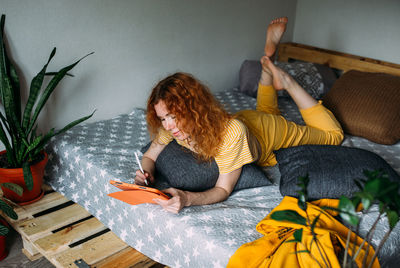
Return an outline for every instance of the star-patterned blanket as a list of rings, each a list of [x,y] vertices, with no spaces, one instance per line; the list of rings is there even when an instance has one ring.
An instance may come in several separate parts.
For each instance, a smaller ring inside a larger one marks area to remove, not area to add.
[[[243,244],[257,239],[261,236],[254,227],[283,199],[277,185],[235,191],[226,201],[217,204],[185,208],[177,215],[163,211],[158,205],[144,204],[133,206],[107,196],[107,194],[119,190],[109,184],[109,179],[118,179],[126,182],[133,183],[134,174],[138,167],[135,161],[134,152],[139,150],[149,142],[144,110],[136,108],[129,114],[122,114],[112,119],[80,125],[53,139],[46,149],[49,155],[49,162],[46,168],[46,182],[55,190],[82,206],[128,244],[154,260],[172,267],[225,267],[231,255]],[[217,99],[221,101],[230,112],[255,108],[256,100],[233,88],[216,94]],[[279,104],[283,115],[293,121],[302,123],[301,117],[294,103],[289,98],[279,98]],[[385,250],[389,256],[396,255],[396,248],[400,248],[400,239],[388,239],[389,248]],[[355,141],[348,138],[343,145],[363,147],[368,147],[370,143],[361,139]],[[279,171],[276,167],[269,175],[279,177]],[[389,151],[387,156],[381,155],[387,160],[393,158]],[[393,155],[399,155],[400,143],[397,147]],[[400,161],[397,161],[397,166],[393,165],[399,173]]]

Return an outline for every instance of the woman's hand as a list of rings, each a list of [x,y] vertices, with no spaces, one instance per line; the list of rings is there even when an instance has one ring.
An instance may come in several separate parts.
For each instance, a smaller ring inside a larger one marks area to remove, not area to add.
[[[136,171],[136,176],[134,180],[135,180],[135,184],[140,185],[147,186],[153,183],[154,183],[154,178],[149,172],[145,171],[144,170],[144,174],[139,170]]]
[[[165,193],[169,194],[173,197],[172,198],[168,200],[154,199],[154,201],[158,204],[163,207],[164,210],[177,214],[182,208],[186,206],[188,198],[187,193],[187,192],[177,189],[173,188],[169,188],[162,191]]]
[[[239,168],[231,172],[224,174],[220,174],[215,187],[205,191],[201,192],[196,192],[184,191],[174,188],[169,188],[162,191],[165,193],[169,194],[173,197],[168,200],[153,199],[156,203],[163,207],[166,210],[173,213],[178,213],[182,208],[186,206],[199,205],[205,205],[217,203],[226,200],[230,194],[233,190],[236,183],[241,173],[242,169],[243,168]]]

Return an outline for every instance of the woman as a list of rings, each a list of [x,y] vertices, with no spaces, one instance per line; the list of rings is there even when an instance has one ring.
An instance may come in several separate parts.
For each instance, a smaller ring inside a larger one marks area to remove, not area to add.
[[[229,115],[218,103],[207,88],[191,75],[183,73],[177,73],[166,78],[159,82],[153,90],[149,98],[147,108],[147,120],[152,138],[152,142],[142,159],[144,174],[137,170],[135,182],[142,185],[147,181],[154,182],[155,160],[168,143],[174,139],[181,145],[193,151],[202,160],[210,160],[214,158],[219,169],[219,176],[215,186],[205,192],[192,192],[171,188],[163,190],[173,197],[169,200],[154,200],[167,211],[177,213],[185,206],[210,204],[220,202],[228,198],[233,190],[242,170],[243,165],[254,162],[261,166],[272,166],[277,163],[273,151],[282,148],[306,144],[328,144],[335,145],[340,144],[343,138],[343,131],[332,113],[314,99],[286,73],[277,67],[270,61],[269,56],[273,55],[286,27],[287,18],[283,17],[272,21],[268,27],[265,51],[266,55],[261,58],[262,72],[259,84],[256,110],[241,111],[233,116]],[[284,119],[279,113],[276,90],[287,90],[299,108],[307,126],[301,126]]]

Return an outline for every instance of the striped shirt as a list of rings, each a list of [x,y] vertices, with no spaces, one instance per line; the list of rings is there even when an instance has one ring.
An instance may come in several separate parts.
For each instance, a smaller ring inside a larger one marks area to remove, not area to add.
[[[219,168],[220,174],[225,174],[233,171],[241,167],[246,164],[253,162],[254,160],[249,148],[247,134],[247,128],[240,120],[236,119],[231,119],[227,125],[226,132],[222,142],[219,146],[217,155],[215,156],[215,160]],[[171,133],[170,133],[163,128],[161,128],[158,134],[156,139],[159,143],[163,144],[167,144],[173,140],[174,138]],[[195,150],[190,146],[187,140],[179,141],[181,140],[176,140],[178,144],[179,144],[193,151]]]

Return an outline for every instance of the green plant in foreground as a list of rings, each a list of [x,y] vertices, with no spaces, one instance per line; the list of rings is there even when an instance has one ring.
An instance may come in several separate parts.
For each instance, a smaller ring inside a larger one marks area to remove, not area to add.
[[[0,210],[11,219],[16,220],[18,219],[18,216],[10,205],[5,201],[3,197],[0,196]],[[4,187],[8,188],[12,190],[21,196],[23,192],[23,191],[22,187],[16,184],[12,183],[0,183],[1,186]],[[8,234],[9,230],[9,228],[1,223],[1,220],[0,222],[0,236],[4,236]],[[0,214],[0,219],[4,220],[5,222],[5,220]]]
[[[399,222],[400,206],[399,183],[390,181],[387,174],[379,170],[372,171],[363,171],[367,179],[354,180],[360,191],[354,193],[352,198],[342,196],[339,200],[339,204],[338,208],[324,207],[321,209],[338,211],[341,218],[355,229],[355,232],[358,233],[363,216],[357,213],[357,208],[362,207],[363,214],[369,213],[371,208],[372,204],[376,203],[379,207],[379,213],[372,226],[358,250],[350,259],[347,253],[351,246],[355,252],[356,244],[350,244],[350,238],[351,230],[349,229],[342,266],[345,267],[352,267],[354,261],[361,249],[365,244],[370,245],[379,220],[386,217],[389,224],[389,230],[387,231],[377,247],[370,263],[367,263],[368,252],[370,247],[367,247],[363,262],[362,267],[371,267],[384,244],[386,242],[395,226]],[[320,214],[312,220],[307,213],[307,187],[309,180],[308,176],[300,177],[298,185],[301,190],[296,192],[299,194],[298,203],[299,208],[306,212],[306,217],[302,216],[294,210],[289,210],[277,211],[271,214],[271,218],[278,221],[287,221],[302,225],[310,230],[313,236],[312,243],[315,243],[324,262],[325,267],[330,267],[327,262],[323,250],[319,245],[314,229],[318,221]],[[303,229],[297,229],[294,234],[294,239],[286,242],[295,242],[302,243],[302,235]],[[297,253],[307,253],[311,254],[305,244],[306,250],[294,252]],[[323,265],[316,260],[317,259],[312,256],[321,268]]]
[[[0,89],[1,101],[4,107],[4,114],[0,111],[0,138],[6,149],[8,168],[22,168],[23,170],[25,183],[28,190],[33,189],[33,181],[30,166],[35,163],[41,160],[43,156],[42,151],[45,145],[49,142],[52,137],[64,132],[76,125],[90,118],[93,114],[86,116],[74,121],[63,128],[57,131],[53,128],[46,134],[37,134],[37,126],[36,122],[42,109],[50,96],[53,92],[58,84],[67,73],[83,59],[92,53],[88,54],[69,66],[63,68],[56,72],[46,73],[47,67],[56,52],[56,48],[53,49],[47,62],[36,76],[32,80],[30,86],[29,95],[23,113],[21,108],[22,102],[20,92],[20,84],[16,69],[11,62],[7,55],[4,38],[4,33],[5,15],[1,15],[0,44]],[[46,74],[52,77],[42,92],[41,91]]]

